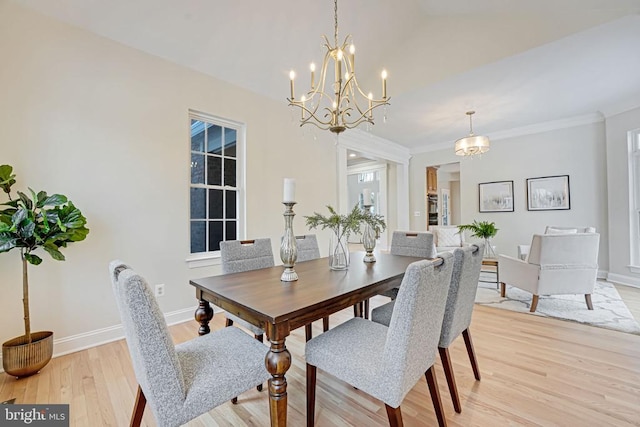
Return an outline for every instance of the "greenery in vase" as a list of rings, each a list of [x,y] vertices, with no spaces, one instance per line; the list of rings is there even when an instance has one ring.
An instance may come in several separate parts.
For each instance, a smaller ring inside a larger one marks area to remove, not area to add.
[[[470,231],[472,237],[476,237],[484,239],[488,239],[494,237],[497,233],[499,229],[497,229],[494,222],[482,221],[479,222],[475,220],[471,224],[457,225],[459,232],[466,230]]]
[[[316,212],[311,216],[305,216],[307,226],[311,229],[315,229],[319,227],[323,229],[329,228],[333,231],[338,239],[354,234],[359,233],[361,225],[365,223],[375,230],[376,234],[378,234],[386,229],[386,224],[382,215],[362,211],[356,204],[348,215],[339,215],[332,206],[327,205],[330,215],[326,216]]]
[[[89,232],[86,226],[86,219],[82,214],[66,196],[59,194],[48,195],[45,191],[36,192],[29,187],[30,196],[17,190],[17,197],[12,199],[11,188],[16,182],[12,167],[8,165],[0,165],[0,187],[8,195],[9,201],[0,205],[6,207],[0,211],[0,253],[16,249],[20,250],[23,269],[23,300],[25,335],[29,343],[31,342],[27,264],[38,265],[44,260],[32,252],[40,247],[55,260],[64,261],[65,257],[59,249],[70,243],[84,240]]]

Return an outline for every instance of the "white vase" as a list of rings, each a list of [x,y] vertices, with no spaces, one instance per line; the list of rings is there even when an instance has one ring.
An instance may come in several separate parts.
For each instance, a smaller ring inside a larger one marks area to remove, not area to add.
[[[348,236],[339,229],[337,234],[333,232],[330,239],[329,256],[329,267],[333,270],[344,270],[348,268],[350,260],[348,242]]]

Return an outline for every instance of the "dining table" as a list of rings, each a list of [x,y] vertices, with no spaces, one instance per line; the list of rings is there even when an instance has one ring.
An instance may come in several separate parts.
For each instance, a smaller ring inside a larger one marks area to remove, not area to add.
[[[327,257],[298,263],[294,267],[298,275],[298,281],[286,282],[280,281],[284,266],[277,266],[244,272],[205,277],[189,281],[196,288],[196,297],[199,301],[195,316],[200,325],[198,332],[201,336],[210,332],[209,323],[213,317],[212,304],[265,330],[270,347],[265,356],[265,367],[271,375],[268,388],[271,426],[287,426],[287,381],[285,375],[291,364],[291,355],[286,346],[286,338],[291,331],[346,308],[358,305],[372,297],[399,285],[397,278],[402,278],[409,264],[424,258],[401,256],[375,251],[376,262],[363,262],[365,252],[351,252],[351,263],[346,270],[330,270]]]

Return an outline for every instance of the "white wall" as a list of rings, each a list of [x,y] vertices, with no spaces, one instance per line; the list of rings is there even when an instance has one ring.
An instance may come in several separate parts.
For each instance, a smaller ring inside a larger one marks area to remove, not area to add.
[[[273,101],[98,36],[34,13],[11,2],[0,2],[0,83],[3,89],[0,98],[0,125],[1,163],[13,164],[20,189],[32,188],[65,194],[85,213],[91,231],[86,241],[71,245],[65,251],[67,262],[54,262],[45,253],[43,264],[30,269],[32,330],[54,330],[58,341],[120,324],[106,268],[110,260],[121,257],[154,283],[166,283],[166,296],[159,300],[164,312],[191,311],[196,306],[195,293],[187,280],[216,272],[218,268],[188,269],[186,262],[189,250],[189,108],[245,123],[247,127],[247,237],[270,237],[274,242],[274,254],[278,260],[278,246],[283,227],[282,185],[284,176],[297,178],[297,200],[294,232],[307,232],[302,216],[336,203],[335,148],[333,136],[320,132],[304,137],[285,102]],[[20,253],[14,251],[0,255],[0,342],[22,334]],[[287,89],[287,76],[283,73],[283,100]],[[320,231],[321,248],[326,252],[325,236]]]
[[[608,179],[609,234],[610,264],[611,279],[623,283],[630,284],[640,287],[640,274],[632,272],[629,267],[630,257],[630,238],[631,234],[629,220],[629,181],[627,132],[636,129],[640,128],[640,107],[632,110],[607,118],[606,127]]]
[[[599,266],[604,271],[608,270],[607,184],[604,122],[500,140],[492,141],[491,150],[480,157],[462,159],[460,165],[460,183],[461,223],[469,223],[475,220],[494,221],[499,230],[494,242],[499,253],[515,256],[517,252],[517,244],[530,244],[532,233],[543,233],[546,225],[574,225],[595,226],[601,235]],[[562,211],[527,211],[526,198],[526,178],[569,174],[570,178],[571,209]],[[514,212],[494,213],[478,213],[478,183],[504,180],[514,180]],[[426,166],[448,163],[457,160],[452,148],[444,150],[414,155],[411,160],[411,211],[424,209],[424,171]],[[412,228],[424,229],[422,218],[412,218]]]

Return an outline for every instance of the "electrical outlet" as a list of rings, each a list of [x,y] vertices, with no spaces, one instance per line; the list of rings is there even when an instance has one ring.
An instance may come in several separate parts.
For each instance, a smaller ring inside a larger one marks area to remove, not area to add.
[[[419,217],[421,216],[421,212],[419,211],[414,211],[414,217]]]
[[[165,294],[165,285],[163,284],[159,284],[155,285],[155,296],[158,297],[163,297]]]

